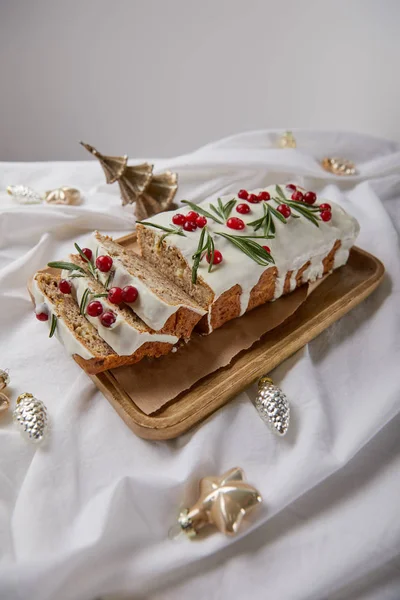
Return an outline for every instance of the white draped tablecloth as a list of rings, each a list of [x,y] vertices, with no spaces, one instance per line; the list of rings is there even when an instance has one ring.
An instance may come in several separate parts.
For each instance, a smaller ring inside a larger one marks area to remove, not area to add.
[[[291,429],[285,438],[276,438],[258,416],[253,405],[255,387],[248,389],[202,424],[173,442],[149,442],[134,435],[88,378],[35,318],[25,285],[30,275],[49,261],[65,257],[76,240],[81,246],[94,228],[122,236],[133,228],[132,207],[121,208],[117,185],[107,186],[98,161],[46,163],[0,163],[0,368],[9,368],[12,380],[9,391],[13,406],[17,395],[27,390],[45,402],[52,423],[47,445],[37,448],[24,441],[8,416],[0,421],[0,599],[5,600],[90,600],[96,598],[172,599],[273,599],[283,600],[400,599],[400,271],[399,248],[400,208],[400,145],[358,134],[295,131],[298,150],[276,149],[277,132],[259,131],[230,137],[182,157],[154,161],[157,170],[172,168],[180,174],[179,199],[201,200],[209,196],[294,180],[343,205],[362,224],[358,245],[379,257],[387,267],[384,281],[372,296],[271,373],[290,399],[292,408]],[[199,477],[222,473],[239,465],[264,499],[237,537],[227,539],[218,533],[196,543],[183,538],[172,541],[166,536],[181,507],[195,502]],[[4,193],[7,184],[27,184],[41,191],[64,185],[79,186],[86,200],[80,207],[18,206]],[[358,176],[338,178],[323,171],[318,161],[324,156],[344,156],[357,162]]]

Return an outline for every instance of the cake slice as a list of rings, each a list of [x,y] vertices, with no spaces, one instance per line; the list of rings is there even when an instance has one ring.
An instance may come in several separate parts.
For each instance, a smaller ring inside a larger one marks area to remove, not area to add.
[[[89,247],[92,251],[94,256],[111,256],[112,262],[111,274],[98,272],[99,280],[105,285],[122,288],[129,286],[135,287],[138,293],[137,298],[133,303],[126,304],[153,330],[183,338],[188,339],[193,329],[206,311],[187,295],[182,288],[178,287],[159,270],[135,253],[127,250],[107,236],[102,235],[95,231],[89,243]]]
[[[249,192],[245,190],[213,201],[206,201],[196,205],[187,202],[188,206],[175,211],[157,214],[146,221],[137,224],[138,240],[142,256],[155,266],[203,307],[209,313],[198,323],[201,331],[208,333],[228,321],[268,301],[274,300],[294,290],[297,286],[317,279],[346,263],[351,248],[359,232],[359,224],[336,203],[318,202],[315,194],[292,185],[287,187],[273,186]],[[165,232],[170,234],[163,238]]]
[[[94,327],[80,312],[78,305],[71,295],[62,293],[59,288],[60,278],[45,272],[40,272],[35,275],[32,283],[31,290],[36,306],[36,314],[39,320],[47,322],[51,335],[55,335],[64,346],[67,351],[82,368],[90,374],[94,374],[124,365],[134,364],[145,357],[158,357],[169,352],[173,347],[172,343],[152,338],[147,342],[147,335],[140,346],[129,356],[119,356],[100,336]]]
[[[78,267],[79,271],[63,271],[61,277],[69,282],[71,286],[71,292],[85,317],[98,332],[100,336],[119,356],[133,355],[143,343],[151,341],[159,341],[173,345],[178,342],[178,337],[153,331],[134,313],[127,307],[117,305],[109,300],[107,292],[103,285],[84,269],[88,264],[78,255],[70,255],[70,262]]]

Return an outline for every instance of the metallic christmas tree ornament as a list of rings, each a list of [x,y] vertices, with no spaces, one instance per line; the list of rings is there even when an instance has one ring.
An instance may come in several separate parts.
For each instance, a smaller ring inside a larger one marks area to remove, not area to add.
[[[204,526],[213,525],[221,532],[227,535],[235,535],[239,528],[245,515],[263,500],[256,489],[244,481],[244,471],[240,468],[233,468],[220,477],[205,477],[200,480],[200,496],[196,503],[190,508],[183,509],[179,515],[178,522],[182,532],[191,538],[195,537]]]
[[[138,220],[143,220],[163,211],[173,210],[178,207],[172,202],[175,196],[178,188],[178,174],[168,171],[159,175],[154,175],[147,189],[136,202],[136,206],[135,215]]]
[[[121,156],[109,156],[103,155],[96,149],[92,146],[83,142],[80,142],[83,147],[99,160],[105,174],[107,183],[110,184],[118,182],[120,189],[122,201],[122,205],[133,204],[143,194],[151,181],[153,169],[153,165],[146,163],[134,166],[128,166],[128,159],[127,155]]]
[[[73,188],[66,186],[62,187],[48,191],[44,194],[44,198],[45,202],[49,204],[60,205],[79,205],[81,202],[81,194],[79,190],[75,188]]]
[[[10,404],[9,400],[6,395],[0,392],[0,418],[8,411]]]
[[[335,157],[325,157],[322,161],[322,167],[327,171],[340,176],[351,176],[357,174],[355,164],[351,161],[343,158]]]
[[[48,427],[48,423],[47,410],[43,402],[36,398],[31,393],[23,393],[18,397],[13,414],[14,423],[20,428],[21,432],[27,439],[33,443],[38,444],[42,442],[46,435]]]
[[[37,204],[42,203],[44,198],[42,194],[27,186],[21,185],[11,185],[7,187],[7,192],[17,203],[22,204]]]
[[[255,404],[257,410],[261,418],[270,425],[271,429],[276,433],[281,436],[285,435],[289,427],[290,415],[290,408],[286,396],[278,386],[274,385],[272,380],[268,376],[264,376],[259,379],[258,386],[258,393],[256,397]]]
[[[0,390],[5,389],[10,382],[9,370],[7,369],[4,370],[0,369]]]
[[[83,147],[99,160],[105,174],[107,183],[111,184],[117,182],[119,186],[123,206],[136,203],[135,213],[138,220],[142,220],[160,212],[174,208],[172,202],[178,187],[178,179],[177,174],[168,171],[157,175],[153,175],[153,165],[146,163],[129,166],[127,155],[121,156],[109,156],[103,155],[91,145],[80,142]]]
[[[279,139],[279,147],[282,148],[286,149],[287,148],[292,149],[297,147],[297,145],[296,140],[291,131],[286,131]]]

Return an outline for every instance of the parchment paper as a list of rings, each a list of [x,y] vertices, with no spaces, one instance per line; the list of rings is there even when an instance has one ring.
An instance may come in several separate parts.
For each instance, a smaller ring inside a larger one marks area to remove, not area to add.
[[[305,285],[274,302],[270,302],[253,310],[239,318],[230,321],[209,335],[194,334],[188,343],[176,351],[157,359],[143,360],[135,365],[113,369],[111,372],[128,395],[143,412],[148,415],[155,412],[202,378],[219,369],[228,365],[237,354],[249,348],[265,334],[279,325],[297,310],[307,297],[309,286]]]

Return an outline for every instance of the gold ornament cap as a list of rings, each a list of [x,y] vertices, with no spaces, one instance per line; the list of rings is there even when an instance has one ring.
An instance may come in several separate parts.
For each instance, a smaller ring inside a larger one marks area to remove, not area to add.
[[[200,497],[192,507],[183,509],[178,517],[178,523],[182,531],[190,538],[196,537],[200,530],[209,525],[213,525],[222,533],[226,535],[235,535],[240,527],[244,517],[250,511],[258,504],[262,502],[261,496],[257,489],[245,482],[244,471],[237,466],[219,477],[206,476],[199,481]]]

